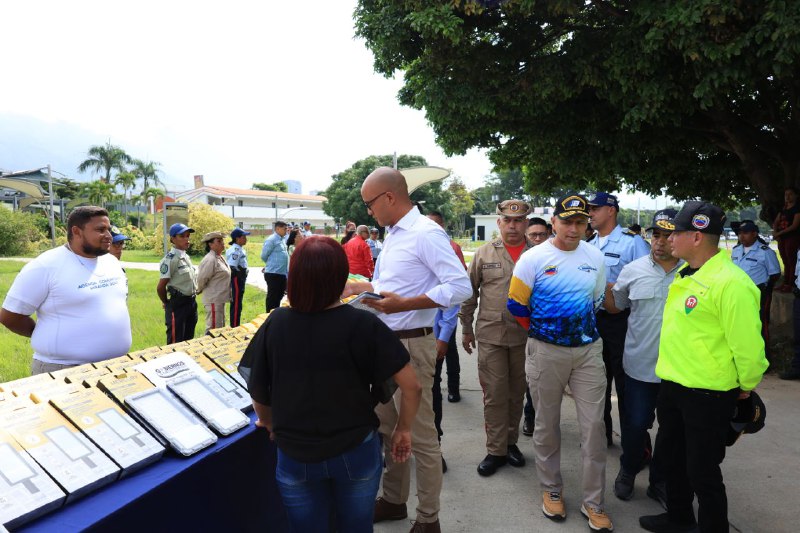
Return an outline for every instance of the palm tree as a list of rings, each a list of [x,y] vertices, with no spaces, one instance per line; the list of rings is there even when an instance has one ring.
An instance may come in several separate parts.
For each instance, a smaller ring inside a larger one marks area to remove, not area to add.
[[[147,206],[149,199],[157,200],[159,197],[163,197],[165,193],[162,189],[155,187],[148,187],[142,191],[141,196]],[[153,221],[155,227],[155,209],[153,209],[153,213],[154,217]]]
[[[101,180],[106,183],[110,183],[110,175],[113,168],[123,173],[126,169],[124,165],[132,163],[133,159],[121,148],[111,145],[110,141],[104,146],[91,146],[87,153],[89,157],[79,165],[78,171],[82,173],[92,170],[98,173],[104,172],[104,177],[101,176]]]
[[[123,215],[127,225],[127,206],[130,196],[127,192],[136,186],[137,176],[132,172],[126,171],[118,174],[115,179],[115,185],[123,187],[124,203]]]
[[[152,186],[164,186],[164,185],[159,176],[160,171],[158,167],[161,166],[159,162],[150,161],[146,162],[142,160],[136,159],[132,161],[132,171],[136,176],[137,178],[142,180],[142,191],[147,190],[150,186],[152,181]]]
[[[114,191],[114,187],[110,184],[99,180],[91,182],[83,183],[80,187],[82,196],[86,197],[91,204],[99,206],[102,206],[113,197]]]

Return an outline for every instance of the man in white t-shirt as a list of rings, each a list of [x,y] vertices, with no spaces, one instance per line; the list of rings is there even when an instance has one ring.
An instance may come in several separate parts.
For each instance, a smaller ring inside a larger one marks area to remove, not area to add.
[[[46,373],[68,367],[124,355],[130,348],[132,336],[127,301],[127,279],[118,260],[108,253],[112,242],[111,226],[106,209],[94,206],[81,206],[71,212],[67,221],[68,243],[44,253],[23,267],[10,288],[0,311],[0,323],[18,335],[30,337],[33,350],[32,374]],[[37,321],[30,316],[37,313]]]

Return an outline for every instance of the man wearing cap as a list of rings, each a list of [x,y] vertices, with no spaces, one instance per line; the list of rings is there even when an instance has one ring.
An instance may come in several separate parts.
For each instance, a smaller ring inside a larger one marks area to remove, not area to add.
[[[725,455],[725,445],[737,399],[747,397],[760,381],[767,366],[758,316],[760,295],[753,281],[719,249],[719,237],[723,230],[725,215],[719,207],[703,201],[688,201],[675,217],[673,234],[669,237],[674,256],[686,260],[669,288],[663,315],[656,374],[662,380],[657,405],[659,428],[659,452],[665,460],[667,503],[667,514],[640,517],[640,526],[649,531],[691,531],[695,526],[693,501],[696,494],[699,506],[699,527],[701,531],[729,531],[726,492],[720,467]]]
[[[248,273],[247,253],[244,247],[247,242],[247,237],[251,233],[239,228],[235,228],[230,235],[229,247],[226,252],[226,260],[231,272],[230,283],[231,304],[230,309],[230,327],[236,327],[240,325],[242,304]]]
[[[231,300],[230,286],[231,274],[231,269],[222,253],[224,249],[224,234],[220,232],[211,232],[204,235],[201,242],[205,244],[207,253],[201,261],[197,271],[197,293],[202,295],[202,300],[206,313],[206,335],[212,329],[224,327],[225,304]]]
[[[130,238],[121,233],[119,229],[115,226],[111,226],[110,230],[112,237],[112,241],[111,246],[109,249],[109,253],[121,261],[122,252],[125,247],[125,241],[130,240]]]
[[[118,261],[108,254],[112,241],[108,212],[99,206],[83,206],[73,209],[67,220],[67,243],[42,253],[23,267],[9,288],[0,310],[0,322],[12,332],[23,337],[29,337],[33,355],[31,366],[31,374],[49,373],[64,368],[103,360],[124,355],[131,347],[131,325],[127,302],[128,288],[127,281]]]
[[[278,220],[274,225],[273,233],[264,242],[261,253],[261,259],[265,262],[264,275],[267,286],[266,305],[266,311],[269,312],[273,309],[279,307],[286,288],[289,257],[286,237],[288,229],[286,223]]]
[[[195,297],[197,293],[197,273],[187,252],[190,242],[190,236],[195,230],[181,223],[171,225],[169,232],[172,247],[159,264],[160,278],[157,288],[157,293],[165,311],[165,317],[167,344],[193,339],[198,317]]]
[[[305,237],[309,237],[313,236],[314,233],[311,229],[311,225],[309,221],[304,221],[303,224],[302,232]]]
[[[356,274],[368,279],[372,278],[374,268],[374,264],[369,246],[365,242],[368,238],[368,228],[364,225],[359,225],[356,229],[355,235],[343,245],[344,250],[348,260],[349,270],[350,274]]]
[[[422,389],[422,397],[412,428],[412,453],[415,459],[418,504],[413,532],[437,533],[441,530],[439,521],[440,499],[443,472],[441,454],[432,406],[432,390],[436,359],[436,344],[432,326],[437,308],[446,308],[462,302],[471,295],[471,289],[465,269],[456,256],[443,229],[419,212],[410,199],[404,175],[395,169],[381,166],[365,179],[361,189],[361,196],[368,214],[387,229],[388,235],[375,268],[373,282],[346,283],[343,296],[368,291],[378,292],[385,297],[381,299],[368,299],[364,302],[379,312],[378,317],[392,329],[408,351]],[[386,452],[381,496],[376,500],[374,521],[399,520],[406,518],[411,476],[410,461],[396,464]],[[400,397],[398,392],[390,403],[377,405],[376,411],[381,423],[379,430],[386,445],[397,422]]]
[[[776,253],[765,243],[760,240],[758,226],[751,220],[743,220],[739,226],[738,234],[739,242],[733,249],[731,255],[732,261],[746,272],[759,289],[760,293],[760,308],[761,332],[765,345],[765,350],[769,358],[769,328],[771,303],[773,287],[780,276],[781,270]]]
[[[547,518],[559,521],[566,518],[561,471],[561,444],[560,421],[562,399],[565,388],[569,384],[575,402],[581,439],[583,489],[581,511],[594,531],[610,532],[614,527],[604,509],[605,474],[607,449],[604,437],[603,406],[606,385],[605,368],[602,358],[602,342],[597,331],[595,311],[603,301],[605,290],[605,267],[602,252],[582,239],[590,216],[586,198],[578,194],[570,194],[557,200],[552,220],[555,237],[535,247],[520,258],[514,269],[509,289],[507,308],[528,332],[525,368],[536,411],[533,440],[538,478],[542,488],[542,511]]]
[[[377,228],[374,227],[369,230],[369,237],[366,242],[370,248],[371,254],[373,259],[373,263],[377,262],[377,259],[381,251],[383,246],[381,242],[378,238],[379,236],[379,232]]]
[[[674,218],[677,213],[673,208],[657,211],[647,231],[652,231],[650,254],[633,261],[623,267],[612,289],[606,289],[605,309],[611,314],[630,309],[623,359],[625,389],[628,400],[621,424],[621,436],[622,454],[620,460],[620,470],[614,484],[614,495],[623,500],[629,500],[633,494],[635,477],[650,458],[651,443],[648,431],[653,425],[660,381],[655,372],[663,312],[669,287],[683,261],[673,256],[668,238],[674,228]],[[659,450],[654,449],[650,466],[649,487],[646,494],[660,503],[665,502],[663,459]]]
[[[598,191],[589,200],[590,223],[597,233],[587,241],[600,249],[603,254],[606,268],[606,283],[611,284],[615,283],[621,269],[630,262],[649,253],[649,247],[641,236],[629,230],[624,230],[617,222],[619,207],[616,195]],[[622,362],[629,310],[616,314],[610,314],[602,307],[597,314],[597,329],[603,341],[603,358],[606,368],[608,386],[606,392],[604,419],[606,427],[606,439],[609,446],[613,444],[613,431],[611,393],[611,384],[614,380],[617,395],[620,420],[624,417],[624,375]]]
[[[500,238],[485,244],[476,251],[468,269],[473,295],[464,302],[459,315],[462,327],[462,344],[467,353],[472,353],[477,341],[478,352],[477,357],[479,379],[483,392],[484,414],[487,456],[476,467],[480,476],[490,476],[507,463],[517,467],[525,466],[525,459],[517,445],[525,391],[525,346],[527,336],[506,307],[512,272],[521,255],[531,247],[525,236],[530,205],[520,200],[506,200],[497,205],[496,210]],[[474,313],[478,309],[477,321],[473,331]]]

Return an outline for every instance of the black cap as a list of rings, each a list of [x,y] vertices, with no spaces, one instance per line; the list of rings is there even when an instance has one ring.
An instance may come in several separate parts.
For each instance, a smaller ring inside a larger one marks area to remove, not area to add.
[[[766,408],[761,398],[755,391],[751,391],[748,398],[738,400],[736,408],[736,412],[731,422],[726,441],[727,446],[733,445],[743,433],[751,434],[759,431],[765,426],[766,412]]]
[[[646,229],[649,231],[657,229],[671,232],[675,230],[674,220],[677,214],[675,209],[668,208],[656,212],[653,218],[651,226]]]
[[[718,207],[710,203],[702,201],[687,201],[676,215],[674,221],[675,226],[674,231],[698,231],[702,233],[717,235],[721,235],[724,230],[724,223],[726,219],[725,213]]]
[[[750,220],[745,220],[741,222],[739,228],[739,232],[759,232],[758,227],[754,221]]]
[[[581,215],[589,218],[588,206],[588,202],[584,195],[577,194],[570,194],[558,199],[555,205],[554,215],[561,219],[566,219],[576,215]]]
[[[588,204],[592,206],[608,206],[613,207],[619,211],[619,206],[617,197],[615,195],[605,192],[597,192],[588,198]]]

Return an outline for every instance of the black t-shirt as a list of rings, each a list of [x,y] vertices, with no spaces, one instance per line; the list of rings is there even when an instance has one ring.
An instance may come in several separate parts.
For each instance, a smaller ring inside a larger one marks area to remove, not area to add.
[[[247,351],[255,350],[249,382],[251,396],[255,401],[272,407],[273,430],[278,447],[291,458],[303,462],[318,462],[338,455],[360,444],[370,431],[378,428],[379,422],[374,410],[376,403],[371,389],[401,370],[410,360],[408,352],[393,332],[373,314],[347,305],[343,305],[316,313],[304,313],[288,308],[274,309],[252,341]]]
[[[794,220],[794,216],[800,212],[800,203],[796,203],[795,205],[790,208],[785,208],[780,211],[779,220],[777,226],[778,232],[787,228],[792,224]],[[794,235],[800,233],[800,230],[796,230],[786,235],[787,236]]]

